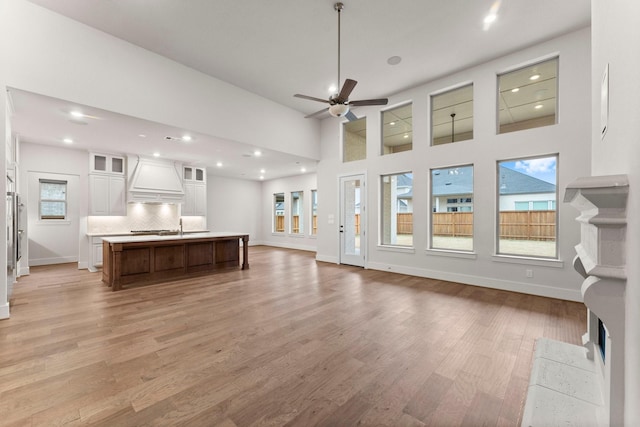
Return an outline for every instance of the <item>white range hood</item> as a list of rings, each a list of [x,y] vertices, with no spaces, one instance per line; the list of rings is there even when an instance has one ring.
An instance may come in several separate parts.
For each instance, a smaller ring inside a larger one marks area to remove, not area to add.
[[[178,203],[183,201],[184,192],[180,175],[176,166],[173,162],[151,159],[139,158],[134,171],[130,179],[127,201],[130,202],[163,203]]]

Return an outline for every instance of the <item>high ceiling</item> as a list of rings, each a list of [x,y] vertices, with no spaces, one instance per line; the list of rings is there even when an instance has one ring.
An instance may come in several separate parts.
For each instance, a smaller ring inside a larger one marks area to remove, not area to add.
[[[337,12],[333,11],[334,0],[276,0],[270,1],[212,0],[109,0],[96,1],[76,0],[31,0],[32,2],[259,95],[307,114],[317,111],[323,106],[319,103],[292,97],[295,92],[322,98],[330,96],[329,87],[337,84]],[[351,78],[359,82],[352,94],[352,100],[385,97],[428,81],[589,25],[590,21],[590,0],[578,0],[493,0],[346,0],[342,16],[342,79]],[[492,7],[497,10],[497,19],[486,31],[482,22]],[[387,61],[394,56],[402,58],[398,65],[389,65]]]

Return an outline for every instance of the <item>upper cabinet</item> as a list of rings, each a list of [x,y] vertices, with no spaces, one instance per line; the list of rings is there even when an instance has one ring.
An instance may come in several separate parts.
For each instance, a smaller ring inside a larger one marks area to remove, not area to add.
[[[199,168],[191,166],[183,166],[183,180],[185,192],[184,202],[182,203],[181,212],[182,216],[206,216],[206,170],[203,168]]]
[[[89,196],[89,215],[94,216],[124,216],[127,214],[126,203],[126,190],[125,161],[124,157],[105,154],[90,153]]]
[[[90,173],[105,173],[123,175],[125,174],[125,161],[124,157],[107,154],[90,153]]]

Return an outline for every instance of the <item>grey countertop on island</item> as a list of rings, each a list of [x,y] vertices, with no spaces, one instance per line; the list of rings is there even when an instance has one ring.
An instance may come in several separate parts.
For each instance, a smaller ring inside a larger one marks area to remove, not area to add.
[[[131,243],[138,242],[161,241],[181,240],[200,239],[217,238],[236,237],[241,238],[249,235],[249,233],[239,232],[212,232],[190,233],[185,232],[181,236],[180,234],[164,235],[129,235],[107,236],[103,236],[101,240],[111,243]]]

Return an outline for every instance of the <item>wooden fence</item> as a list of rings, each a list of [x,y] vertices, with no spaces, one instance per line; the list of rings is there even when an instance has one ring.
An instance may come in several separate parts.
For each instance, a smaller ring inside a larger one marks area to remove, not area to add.
[[[433,213],[433,235],[436,236],[463,237],[472,237],[473,233],[473,212],[442,212],[440,213]]]
[[[543,211],[500,211],[500,239],[506,239],[549,241],[555,241],[556,237],[556,210],[547,210]]]
[[[285,221],[285,217],[282,215],[276,215],[275,220],[275,232],[284,232],[285,230],[285,224],[284,226]]]

